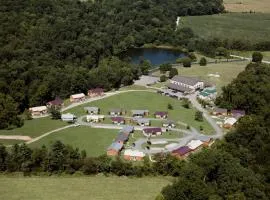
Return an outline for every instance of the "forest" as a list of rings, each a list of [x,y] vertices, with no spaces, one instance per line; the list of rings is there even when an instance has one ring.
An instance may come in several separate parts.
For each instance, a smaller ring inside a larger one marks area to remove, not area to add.
[[[147,73],[147,66],[132,66],[127,62],[111,56],[116,56],[130,48],[139,47],[146,43],[167,44],[178,46],[185,46],[194,35],[192,31],[184,28],[175,31],[175,23],[177,16],[212,14],[223,12],[224,8],[221,0],[170,0],[166,1],[158,0],[107,0],[89,1],[67,0],[0,0],[0,92],[3,96],[1,109],[1,113],[8,113],[3,116],[22,113],[28,107],[41,105],[57,96],[65,98],[74,93],[85,92],[92,87],[102,87],[107,90],[130,84],[142,73]],[[14,120],[5,119],[0,128],[22,125],[19,118]],[[12,114],[7,110],[10,106],[14,107]],[[11,105],[6,105],[7,100]]]

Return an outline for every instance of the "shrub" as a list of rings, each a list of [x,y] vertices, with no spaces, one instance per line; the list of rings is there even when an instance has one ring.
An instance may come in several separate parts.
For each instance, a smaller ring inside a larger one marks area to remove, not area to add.
[[[176,75],[178,75],[178,70],[176,68],[172,68],[169,73],[169,78],[171,78],[175,76]]]
[[[188,57],[184,58],[183,59],[182,61],[183,67],[191,67],[191,59]]]
[[[262,61],[263,57],[262,53],[258,52],[254,52],[252,55],[252,62],[261,62]]]
[[[160,82],[165,82],[167,78],[165,77],[167,76],[163,75],[160,77]]]
[[[199,64],[201,65],[199,66],[206,66],[207,65],[207,61],[205,57],[202,57],[200,60]]]

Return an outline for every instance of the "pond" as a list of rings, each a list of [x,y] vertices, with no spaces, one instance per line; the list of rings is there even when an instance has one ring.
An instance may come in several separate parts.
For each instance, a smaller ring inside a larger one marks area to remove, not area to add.
[[[150,61],[152,65],[156,66],[165,63],[175,63],[177,58],[180,58],[185,56],[185,54],[179,51],[170,49],[150,48],[135,48],[127,51],[124,56],[126,57],[130,57],[132,63],[134,64],[138,64],[143,60],[148,60]]]

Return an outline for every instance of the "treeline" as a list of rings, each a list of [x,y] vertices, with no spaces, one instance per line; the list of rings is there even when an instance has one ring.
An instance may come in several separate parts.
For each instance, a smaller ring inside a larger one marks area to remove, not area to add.
[[[212,57],[216,56],[216,50],[221,47],[225,48],[229,50],[237,50],[241,51],[243,50],[248,51],[246,50],[255,51],[269,51],[270,49],[270,40],[268,41],[257,42],[253,43],[249,41],[245,40],[233,39],[210,38],[206,39],[199,39],[195,37],[195,38],[190,39],[189,43],[187,45],[188,50],[197,50],[208,56]]]
[[[182,169],[178,180],[172,185],[165,187],[158,198],[168,200],[181,199],[198,199],[202,200],[213,199],[270,199],[270,114],[269,105],[270,95],[269,91],[270,85],[270,81],[269,77],[270,73],[269,66],[258,62],[247,65],[245,71],[239,74],[237,78],[230,84],[223,88],[222,96],[218,98],[217,102],[219,106],[227,106],[227,108],[241,109],[245,109],[250,114],[240,119],[235,129],[226,135],[224,140],[217,143],[214,149],[198,153],[190,158],[186,168]]]

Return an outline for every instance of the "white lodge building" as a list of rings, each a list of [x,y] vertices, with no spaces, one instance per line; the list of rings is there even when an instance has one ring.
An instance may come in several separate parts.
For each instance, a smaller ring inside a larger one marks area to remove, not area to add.
[[[198,89],[203,89],[204,87],[204,82],[195,77],[190,77],[182,76],[176,75],[178,76],[174,76],[171,80],[170,78],[170,84],[167,86],[171,89],[176,90],[181,92],[190,93],[191,93]]]

